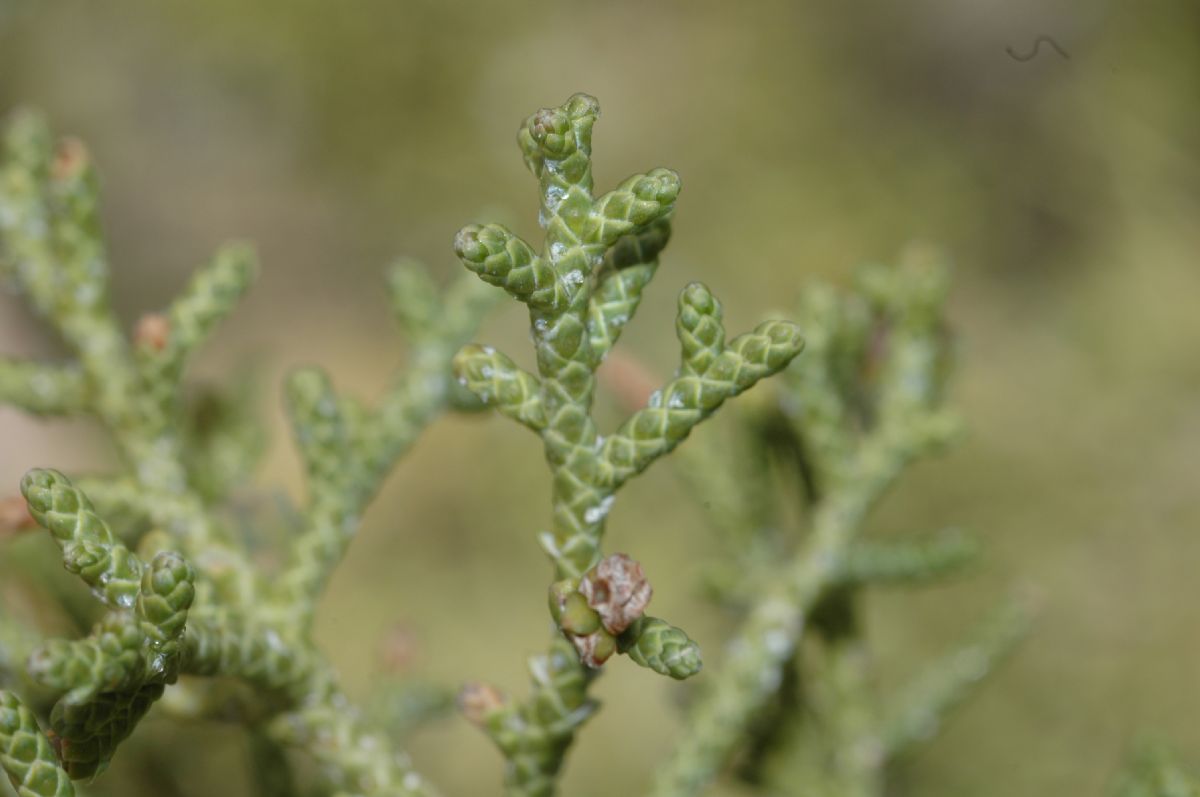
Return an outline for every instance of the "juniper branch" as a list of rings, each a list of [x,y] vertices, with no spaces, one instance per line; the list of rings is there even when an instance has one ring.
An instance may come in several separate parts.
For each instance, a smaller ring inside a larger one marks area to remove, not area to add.
[[[151,522],[175,535],[202,572],[220,571],[214,582],[217,588],[245,593],[254,591],[254,577],[243,556],[230,545],[225,534],[204,511],[200,501],[190,491],[178,435],[163,425],[161,413],[149,396],[177,396],[178,383],[167,378],[147,392],[145,372],[116,321],[109,302],[108,268],[99,227],[97,182],[87,152],[79,142],[67,139],[55,150],[45,121],[32,113],[20,113],[8,125],[0,168],[0,276],[7,277],[61,336],[74,355],[87,390],[86,408],[110,430],[149,508]]]
[[[36,521],[50,532],[62,550],[65,568],[78,575],[111,610],[88,638],[70,642],[53,640],[30,658],[30,674],[43,685],[65,695],[56,703],[50,719],[66,771],[74,778],[89,777],[105,769],[115,749],[163,691],[163,687],[177,678],[181,654],[180,642],[194,594],[195,571],[177,554],[161,551],[148,567],[115,537],[87,499],[65,476],[54,471],[33,470],[22,480],[22,492]]]
[[[687,446],[675,449],[673,463],[686,488],[702,503],[705,517],[720,535],[722,544],[733,554],[743,553],[756,544],[766,528],[772,524],[777,508],[769,471],[769,451],[764,441],[777,437],[764,421],[765,413],[749,401],[742,405],[743,411],[733,415],[733,434],[710,434],[691,439]],[[621,408],[632,413],[639,410],[651,400],[661,404],[662,391],[646,367],[628,354],[616,352],[607,362],[600,374]],[[714,565],[739,570],[744,563],[735,556]]]
[[[376,484],[409,448],[433,418],[450,404],[461,404],[451,363],[457,351],[473,337],[482,320],[495,304],[497,296],[482,285],[465,275],[451,281],[433,308],[438,322],[423,332],[415,332],[409,365],[396,376],[392,386],[381,399],[374,423],[368,430],[373,439],[368,442],[368,481]]]
[[[172,304],[164,317],[150,316],[150,325],[144,320],[137,341],[137,360],[146,425],[157,433],[166,428],[180,415],[182,374],[187,360],[198,347],[204,343],[218,323],[231,313],[256,277],[257,264],[252,251],[244,245],[228,245],[220,250],[209,264],[195,273],[184,291]]]
[[[470,345],[461,349],[456,359],[460,382],[486,405],[491,404],[502,414],[517,421],[539,433],[546,428],[546,419],[541,397],[541,382],[537,377],[521,369],[508,357],[487,346]]]
[[[117,427],[126,421],[128,398],[137,382],[128,347],[108,303],[108,272],[98,230],[96,179],[84,147],[76,140],[65,140],[55,153],[45,121],[31,112],[16,115],[7,127],[0,167],[0,275],[10,278],[27,296],[37,312],[50,320],[76,355],[89,386],[95,390],[94,408],[110,424]]]
[[[912,280],[891,272],[872,272],[862,278],[876,314],[888,324],[887,348],[877,385],[871,425],[846,448],[837,445],[838,465],[824,469],[829,475],[813,508],[810,536],[790,559],[781,564],[749,611],[709,689],[693,707],[685,731],[671,757],[658,771],[652,793],[657,797],[694,795],[722,768],[754,717],[774,694],[819,602],[836,586],[869,511],[911,460],[943,443],[948,425],[939,405],[943,339],[939,309],[945,294],[944,275],[934,269]],[[797,414],[798,434],[807,435],[814,421],[799,414],[810,406],[804,399],[815,394],[819,422],[838,425],[837,436],[852,434],[853,428],[847,425],[845,396],[836,391],[829,376],[828,346],[809,353],[817,362],[799,361],[795,370],[816,369],[819,378],[801,376],[799,400],[790,406]],[[716,332],[708,333],[691,346],[701,364],[717,346]]]
[[[576,652],[557,639],[535,670],[535,693],[526,703],[497,705],[479,719],[509,761],[507,788],[512,795],[549,795],[576,729],[593,710],[586,693],[592,672],[618,650],[636,663],[678,679],[700,670],[699,648],[680,630],[642,613],[651,593],[640,567],[623,555],[602,556],[603,525],[619,486],[677,444],[725,400],[785,366],[800,351],[800,339],[792,325],[773,321],[719,349],[703,364],[688,348],[692,339],[681,334],[687,371],[671,384],[668,406],[642,409],[607,440],[600,436],[592,414],[596,370],[636,309],[669,236],[669,221],[680,186],[678,174],[663,168],[630,177],[611,192],[595,198],[591,170],[591,131],[600,110],[595,99],[579,93],[557,108],[542,109],[527,119],[517,136],[527,165],[539,180],[544,247],[541,253],[500,225],[469,225],[456,236],[455,251],[469,270],[529,306],[538,374],[523,373],[507,356],[481,346],[463,348],[455,360],[460,379],[480,400],[540,434],[552,476],[554,525],[539,541],[554,563],[559,580],[550,588],[550,608],[557,627]],[[703,286],[691,285],[681,299],[681,324],[691,323],[692,315],[720,313],[715,301]]]
[[[704,474],[717,491],[719,524],[748,552],[735,563],[748,574],[732,587],[750,606],[722,668],[693,707],[680,744],[655,781],[656,797],[694,794],[712,779],[804,661],[804,647],[819,643],[819,667],[806,675],[805,713],[765,727],[763,738],[779,745],[789,764],[764,772],[780,793],[880,794],[882,764],[924,734],[1014,639],[1022,622],[1010,611],[910,688],[882,722],[875,714],[862,640],[852,622],[857,591],[864,586],[929,578],[962,565],[974,550],[959,537],[889,544],[859,541],[866,517],[909,463],[944,443],[955,423],[941,408],[947,349],[941,318],[946,280],[937,269],[865,270],[849,299],[819,287],[805,294],[800,325],[771,320],[729,339],[718,300],[698,282],[681,292],[675,328],[681,359],[675,375],[605,438],[592,415],[597,372],[637,310],[670,236],[680,177],[662,167],[634,175],[604,195],[593,192],[590,134],[600,109],[593,98],[576,94],[560,107],[537,111],[519,129],[518,146],[540,186],[541,251],[498,224],[470,225],[456,235],[454,251],[470,273],[441,292],[421,271],[403,262],[388,277],[394,314],[412,343],[407,365],[375,405],[339,393],[320,369],[299,369],[288,380],[287,403],[309,490],[303,520],[278,579],[268,585],[213,508],[252,469],[260,439],[234,398],[189,404],[184,385],[186,362],[248,289],[257,267],[246,247],[222,248],[163,313],[148,315],[128,341],[111,308],[94,173],[82,145],[70,140],[55,149],[41,120],[21,114],[8,129],[0,162],[0,272],[62,336],[72,358],[61,364],[0,359],[0,400],[37,414],[94,416],[113,434],[123,472],[73,484],[57,471],[33,470],[21,484],[30,515],[60,544],[64,562],[105,606],[105,614],[84,638],[42,643],[24,670],[52,695],[48,737],[14,695],[0,691],[0,763],[23,797],[73,794],[70,779],[98,775],[147,711],[182,674],[195,679],[174,703],[192,717],[212,716],[219,696],[233,695],[234,712],[251,727],[257,762],[287,770],[286,749],[301,750],[318,764],[327,790],[343,797],[431,797],[433,790],[403,753],[392,753],[385,729],[351,705],[309,635],[316,604],[387,472],[439,411],[492,407],[539,435],[551,473],[553,526],[538,539],[556,569],[547,600],[555,630],[547,653],[530,661],[531,693],[519,702],[479,684],[463,690],[459,705],[507,759],[506,788],[513,797],[551,795],[576,732],[598,707],[589,688],[604,663],[617,653],[667,678],[688,679],[702,668],[700,648],[683,630],[645,612],[653,591],[639,563],[603,548],[606,519],[620,487],[674,449],[726,401],[790,365],[809,336],[810,354],[791,370],[782,409],[786,443],[802,472],[811,527],[802,545],[785,557],[760,499],[724,469]],[[493,296],[499,287],[529,308],[536,374],[487,346],[467,345]],[[0,686],[13,685],[13,642],[0,627]],[[750,459],[764,484],[766,432],[759,430]],[[273,794],[295,789],[287,778],[261,782]],[[0,529],[26,525],[23,513]]]
[[[295,371],[287,381],[287,402],[297,444],[305,464],[310,494],[307,529],[292,544],[278,602],[293,609],[304,624],[310,621],[316,598],[352,539],[362,511],[398,458],[407,451],[424,427],[450,403],[453,380],[449,361],[473,333],[491,300],[472,279],[458,280],[439,298],[413,274],[394,269],[391,281],[395,313],[415,334],[411,364],[397,378],[376,407],[370,409],[336,394],[327,376],[317,368]],[[422,322],[410,305],[421,301],[437,303]],[[416,284],[416,297],[404,292]]]
[[[7,775],[19,797],[74,797],[75,791],[67,774],[60,765],[56,754],[50,742],[39,727],[31,711],[10,692],[0,690],[0,766]]]
[[[648,407],[637,412],[602,444],[601,456],[610,470],[606,476],[614,486],[619,486],[680,443],[695,425],[707,418],[725,401],[786,366],[804,345],[797,328],[788,322],[767,322],[725,345],[720,305],[703,284],[693,283],[680,296],[677,328],[683,350],[679,377],[670,382],[652,398]]]
[[[141,562],[130,550],[117,541],[110,529],[94,510],[89,500],[60,473],[47,470],[33,470],[22,480],[21,491],[35,520],[51,533],[63,552],[64,563],[68,570],[77,574],[111,609],[128,609],[134,606],[140,592]]]
[[[652,793],[658,797],[695,794],[714,777],[744,733],[747,724],[772,695],[782,676],[782,669],[794,653],[810,611],[836,580],[837,564],[859,530],[870,506],[899,470],[896,453],[884,445],[864,452],[857,480],[847,480],[847,488],[830,496],[815,516],[810,541],[780,574],[781,580],[756,602],[729,648],[729,654],[703,698],[693,707],[684,733],[672,755],[659,772]]]
[[[0,362],[0,397],[34,410],[93,415],[111,432],[123,459],[124,473],[85,480],[102,506],[99,512],[80,488],[55,471],[32,471],[21,485],[34,519],[49,529],[62,548],[64,561],[105,603],[109,612],[83,640],[50,640],[32,656],[28,672],[55,696],[50,722],[66,774],[90,778],[105,768],[119,744],[178,675],[235,680],[249,688],[236,694],[240,712],[263,733],[266,744],[298,747],[317,760],[330,786],[349,796],[384,797],[433,794],[403,756],[387,752],[379,733],[351,712],[329,666],[308,637],[308,624],[319,592],[380,481],[425,425],[455,398],[450,357],[472,334],[491,299],[473,279],[461,279],[440,296],[401,276],[393,276],[395,310],[415,340],[408,367],[375,408],[335,394],[324,377],[311,372],[294,380],[292,396],[314,497],[284,578],[270,590],[210,506],[253,464],[257,437],[224,405],[216,421],[185,401],[183,381],[186,359],[234,307],[256,270],[246,248],[224,248],[165,312],[143,318],[132,343],[122,335],[108,302],[108,278],[97,217],[95,179],[82,145],[67,141],[54,156],[49,133],[40,118],[25,113],[8,127],[0,169],[0,272],[63,337],[74,359],[64,365]],[[193,715],[204,716],[219,685],[192,684],[192,697],[178,702]],[[140,556],[128,548],[137,532],[113,530],[102,516],[109,511],[141,529]]]
[[[546,654],[529,660],[529,669],[532,676],[532,691],[529,697],[520,703],[511,702],[489,687],[477,685],[468,686],[460,697],[460,706],[469,719],[481,727],[507,758],[505,783],[509,793],[545,797],[555,792],[557,775],[577,730],[599,707],[586,693],[595,673],[579,664],[577,653],[570,643],[557,634]]]

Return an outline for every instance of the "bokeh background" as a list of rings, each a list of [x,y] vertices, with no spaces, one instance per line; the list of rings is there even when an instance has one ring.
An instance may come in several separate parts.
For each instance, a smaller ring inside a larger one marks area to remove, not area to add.
[[[449,241],[463,223],[488,217],[535,236],[536,197],[513,140],[522,117],[582,89],[600,98],[595,170],[599,187],[658,164],[678,169],[684,182],[671,248],[624,347],[665,376],[676,352],[670,322],[676,290],[702,278],[724,299],[733,330],[788,308],[800,285],[816,275],[842,281],[862,261],[887,261],[913,240],[941,246],[957,265],[952,315],[963,349],[954,395],[972,431],[955,451],[914,471],[875,518],[881,532],[912,533],[959,525],[984,540],[988,563],[973,577],[916,593],[882,592],[870,598],[868,623],[885,689],[905,681],[1014,587],[1036,593],[1042,613],[1031,638],[928,747],[901,767],[897,793],[932,796],[1100,794],[1136,737],[1151,732],[1200,757],[1200,495],[1200,4],[1189,2],[864,0],[842,3],[616,0],[600,3],[413,0],[0,1],[0,112],[24,103],[45,109],[57,129],[86,139],[102,172],[116,301],[126,322],[164,305],[206,255],[230,236],[255,241],[265,266],[260,284],[194,367],[195,378],[255,378],[273,442],[260,480],[269,492],[299,494],[299,470],[279,413],[278,380],[290,365],[325,364],[343,388],[377,393],[403,352],[382,292],[382,268],[399,254],[419,257],[444,281],[456,270]],[[481,676],[520,692],[525,658],[543,645],[546,564],[532,537],[549,519],[539,444],[521,428],[497,419],[442,419],[391,477],[321,610],[320,638],[360,698],[381,678],[380,642],[400,623],[418,640],[412,672],[451,683]],[[609,522],[613,549],[634,550],[657,584],[656,610],[689,628],[715,659],[728,623],[698,597],[699,558],[717,549],[698,507],[663,464],[625,490]],[[618,661],[597,688],[606,705],[571,756],[564,794],[638,794],[678,726],[681,689]],[[243,794],[242,739],[226,726],[186,728],[151,720],[94,794]],[[35,464],[85,471],[110,461],[106,440],[84,423],[36,423],[0,407],[0,483],[14,490],[22,472]],[[420,734],[412,756],[450,794],[497,794],[501,761],[481,735],[453,717]],[[12,354],[54,353],[56,345],[12,297],[0,296],[0,350]],[[515,353],[527,349],[521,307],[508,304],[489,321],[482,336]],[[1018,61],[1044,33],[1063,48]],[[152,771],[137,750],[165,755],[171,766]]]

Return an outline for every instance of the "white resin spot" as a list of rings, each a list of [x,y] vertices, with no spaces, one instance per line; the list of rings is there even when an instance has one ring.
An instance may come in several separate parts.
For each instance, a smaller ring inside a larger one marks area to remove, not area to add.
[[[596,506],[588,508],[584,514],[584,521],[591,524],[600,523],[610,512],[615,500],[615,496],[609,496],[604,499]]]

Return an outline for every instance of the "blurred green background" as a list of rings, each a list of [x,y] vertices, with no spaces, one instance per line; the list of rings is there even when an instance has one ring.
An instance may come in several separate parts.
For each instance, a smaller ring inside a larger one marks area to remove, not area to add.
[[[128,323],[165,303],[221,240],[254,240],[265,264],[261,283],[193,369],[198,378],[221,377],[250,362],[274,438],[262,483],[297,495],[300,473],[279,413],[278,377],[302,361],[327,365],[340,385],[370,395],[404,351],[389,322],[381,270],[396,255],[418,256],[443,279],[456,270],[449,241],[466,221],[501,219],[529,238],[536,232],[536,194],[513,141],[520,119],[579,90],[598,96],[604,112],[594,134],[598,186],[659,164],[678,169],[685,184],[664,266],[623,345],[664,376],[673,365],[673,296],[689,279],[704,279],[725,302],[731,330],[787,308],[806,278],[843,279],[858,262],[888,260],[914,239],[943,247],[957,264],[952,316],[963,346],[955,397],[972,432],[954,452],[913,472],[873,521],[879,532],[915,533],[957,524],[985,541],[989,562],[976,577],[916,593],[876,592],[868,613],[884,689],[905,681],[1015,585],[1037,594],[1042,613],[1032,637],[934,742],[900,769],[896,793],[932,796],[1099,794],[1139,732],[1154,732],[1200,758],[1200,578],[1200,3],[866,0],[835,4],[611,0],[607,3],[366,0],[111,0],[0,0],[0,112],[24,103],[45,109],[56,128],[88,140],[102,175],[117,305]],[[319,636],[360,698],[380,679],[379,642],[400,622],[419,640],[413,671],[450,682],[482,677],[520,692],[524,659],[544,644],[547,567],[532,538],[548,521],[548,493],[537,440],[510,422],[455,417],[438,423],[392,477],[322,607]],[[655,611],[690,629],[715,661],[728,624],[698,597],[696,551],[716,551],[702,513],[663,464],[627,489],[610,518],[611,549],[634,551],[656,583]],[[566,795],[637,794],[672,739],[683,689],[618,660],[596,690],[605,705],[570,758]],[[95,794],[242,794],[241,738],[225,726],[184,729],[153,719],[127,746],[171,756],[171,771],[148,771],[142,754],[121,755]],[[0,483],[12,489],[29,466],[94,469],[112,456],[103,438],[84,424],[37,423],[0,407]],[[497,794],[501,761],[478,732],[452,718],[419,735],[412,756],[450,794]],[[0,296],[0,351],[51,354],[56,346],[12,297]],[[515,354],[528,354],[521,307],[506,303],[481,335]],[[1031,62],[1014,61],[1040,34],[1052,35],[1069,59],[1044,46]]]

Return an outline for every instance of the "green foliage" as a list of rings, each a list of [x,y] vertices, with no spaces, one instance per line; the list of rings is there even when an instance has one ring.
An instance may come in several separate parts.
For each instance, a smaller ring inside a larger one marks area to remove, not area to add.
[[[8,776],[19,797],[73,797],[75,791],[68,776],[59,765],[56,752],[41,731],[31,711],[12,693],[0,690],[0,766]]]
[[[46,640],[0,616],[0,695],[0,764],[21,795],[72,795],[71,780],[98,776],[150,709],[191,719],[233,719],[245,726],[263,794],[294,794],[288,750],[303,752],[321,772],[320,792],[346,797],[435,794],[396,746],[418,725],[448,709],[450,691],[413,680],[388,685],[364,712],[353,708],[311,635],[315,607],[384,477],[441,411],[494,409],[540,437],[551,479],[551,527],[535,538],[554,566],[547,595],[552,634],[547,651],[530,660],[530,693],[517,700],[484,683],[469,684],[458,695],[459,710],[487,734],[505,759],[507,793],[516,797],[552,796],[577,732],[600,707],[590,689],[607,661],[618,655],[671,680],[688,680],[702,672],[701,648],[683,630],[646,613],[654,588],[631,556],[604,550],[605,524],[620,488],[678,446],[730,399],[778,373],[774,391],[729,413],[735,440],[718,448],[711,438],[681,447],[679,472],[706,505],[727,554],[709,578],[710,593],[738,616],[735,634],[688,705],[683,731],[651,786],[654,797],[693,796],[727,770],[769,795],[883,795],[887,764],[929,736],[1025,631],[1029,610],[1021,600],[1003,605],[976,634],[894,695],[878,698],[860,612],[863,593],[877,586],[922,584],[960,570],[977,556],[977,545],[957,533],[899,539],[862,539],[870,514],[907,469],[951,441],[958,423],[943,405],[952,349],[944,318],[947,272],[927,258],[863,270],[849,291],[813,284],[802,295],[795,322],[766,320],[740,336],[727,335],[719,300],[699,282],[685,286],[677,302],[678,367],[659,389],[628,403],[629,417],[602,435],[593,412],[598,372],[636,312],[670,236],[680,177],[663,167],[632,176],[607,193],[594,192],[590,140],[599,104],[583,94],[529,116],[517,134],[521,153],[539,183],[543,243],[536,249],[499,224],[468,225],[455,237],[454,250],[469,272],[441,290],[413,263],[397,263],[388,280],[393,312],[412,344],[407,366],[373,405],[339,393],[325,371],[299,368],[285,382],[285,402],[308,491],[278,573],[264,573],[221,511],[231,490],[251,477],[263,440],[244,388],[187,389],[186,363],[249,288],[257,269],[252,251],[240,244],[222,248],[165,311],[144,317],[130,339],[110,307],[95,176],[80,143],[54,144],[39,117],[19,113],[8,126],[0,168],[0,273],[58,333],[71,354],[64,364],[0,359],[0,400],[37,415],[92,418],[110,433],[121,461],[117,473],[70,478],[54,470],[32,470],[20,484],[26,515],[0,515],[1,532],[39,524],[60,547],[65,568],[81,580],[103,608],[83,638]],[[492,347],[468,343],[498,292],[495,286],[528,307],[536,373]],[[1181,773],[1158,760],[1132,769],[1121,795],[1196,793]],[[776,489],[782,473],[802,500],[803,528],[789,529]]]
[[[657,673],[681,680],[699,672],[701,665],[699,647],[680,630],[657,618],[644,616],[635,621],[619,639],[619,649],[638,664],[653,670]]]
[[[145,316],[130,339],[123,333],[108,301],[108,269],[98,223],[96,179],[83,146],[69,139],[55,146],[41,118],[21,112],[8,125],[0,161],[0,278],[16,289],[62,338],[72,356],[64,365],[0,359],[0,400],[37,414],[92,417],[110,433],[122,460],[119,473],[71,480],[54,470],[32,470],[20,485],[29,515],[61,546],[64,565],[89,587],[106,611],[84,639],[31,642],[28,632],[5,619],[0,625],[0,684],[30,691],[48,710],[49,738],[41,733],[30,710],[4,691],[0,763],[24,795],[71,794],[70,780],[98,775],[167,686],[188,675],[189,698],[162,706],[190,718],[241,716],[250,729],[257,760],[283,762],[282,749],[296,747],[316,760],[329,786],[344,795],[421,795],[430,791],[403,755],[390,754],[382,733],[348,707],[332,671],[309,637],[312,613],[326,581],[353,536],[364,508],[393,464],[437,413],[451,404],[469,407],[451,377],[450,359],[473,331],[491,301],[473,279],[462,279],[442,293],[410,266],[398,265],[391,279],[396,314],[413,341],[410,365],[374,407],[337,394],[323,372],[304,368],[289,379],[288,404],[310,484],[303,529],[290,545],[283,577],[271,580],[250,562],[249,551],[217,510],[232,487],[249,477],[263,437],[246,413],[247,391],[207,388],[198,401],[184,389],[185,363],[248,289],[257,270],[252,252],[240,244],[223,248],[164,313]],[[221,684],[231,678],[251,687],[229,704]],[[21,668],[18,651],[36,648]]]
[[[934,666],[898,697],[880,704],[874,694],[868,650],[857,619],[861,590],[881,584],[920,583],[956,570],[974,558],[976,546],[956,533],[898,542],[861,540],[862,530],[873,508],[911,463],[943,447],[957,425],[942,405],[950,348],[942,313],[946,294],[945,270],[919,257],[896,268],[864,268],[850,292],[819,284],[808,287],[801,298],[798,320],[808,342],[806,353],[787,370],[775,400],[751,406],[739,427],[740,439],[719,454],[713,447],[686,455],[682,475],[714,507],[713,520],[728,549],[728,563],[709,583],[717,598],[740,611],[740,625],[728,652],[689,711],[681,739],[657,774],[653,794],[660,797],[696,794],[735,758],[739,776],[775,794],[882,795],[887,761],[934,731],[942,718],[1021,636],[1028,614],[1021,603],[1006,607],[967,645]],[[731,488],[751,474],[769,483],[768,464],[774,460],[785,465],[806,508],[804,534],[787,533],[771,496]],[[704,323],[716,314],[705,296],[697,295],[690,321],[692,358],[701,368],[721,346],[719,330]]]
[[[785,367],[804,345],[795,324],[769,321],[726,344],[718,300],[701,284],[690,284],[680,296],[676,328],[681,347],[680,374],[606,438],[600,434],[592,414],[596,371],[632,317],[668,237],[680,178],[662,167],[627,179],[611,192],[595,196],[591,174],[591,135],[600,108],[594,99],[579,93],[557,108],[542,109],[527,119],[517,137],[527,165],[539,181],[544,242],[541,253],[500,225],[467,226],[456,236],[455,251],[469,270],[528,306],[538,374],[524,372],[508,357],[487,346],[466,346],[454,361],[463,384],[481,400],[540,435],[551,474],[554,526],[539,538],[560,579],[551,589],[551,617],[579,655],[568,655],[557,635],[547,656],[534,660],[535,693],[526,703],[494,710],[480,723],[509,760],[507,783],[512,795],[548,795],[574,733],[594,710],[586,692],[595,670],[617,651],[657,673],[682,679],[700,672],[700,649],[682,631],[657,618],[641,618],[651,592],[640,567],[627,558],[605,558],[601,549],[605,523],[619,487],[683,441],[694,427],[727,400]],[[638,605],[630,611],[616,610],[608,602],[624,588]],[[615,627],[609,618],[619,613],[623,620]]]

